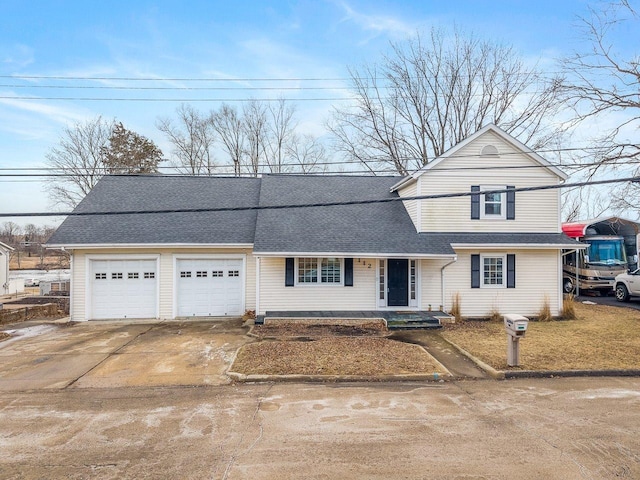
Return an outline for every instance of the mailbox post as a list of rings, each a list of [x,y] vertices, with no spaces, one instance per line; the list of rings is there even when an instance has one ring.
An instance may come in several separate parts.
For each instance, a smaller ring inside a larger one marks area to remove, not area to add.
[[[507,337],[507,366],[519,366],[519,339],[525,336],[527,329],[529,320],[525,317],[517,314],[504,314],[504,321]]]

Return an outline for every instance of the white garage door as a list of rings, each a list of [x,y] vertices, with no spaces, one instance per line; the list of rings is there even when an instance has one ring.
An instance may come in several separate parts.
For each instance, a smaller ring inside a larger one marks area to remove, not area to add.
[[[138,318],[157,318],[157,268],[155,260],[92,260],[90,270],[91,294],[91,319]]]
[[[210,316],[243,315],[243,262],[239,259],[178,259],[177,264],[177,316],[181,317],[192,316]]]

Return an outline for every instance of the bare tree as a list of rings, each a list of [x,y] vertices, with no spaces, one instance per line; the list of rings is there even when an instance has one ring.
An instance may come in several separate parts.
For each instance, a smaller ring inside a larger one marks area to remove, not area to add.
[[[234,176],[239,176],[242,170],[243,158],[247,142],[243,125],[243,121],[236,108],[226,104],[222,104],[219,110],[211,113],[209,121],[222,144],[222,148],[226,152],[233,167]]]
[[[210,119],[196,110],[191,105],[183,104],[177,109],[177,126],[170,118],[158,119],[157,127],[167,138],[173,146],[174,163],[178,167],[178,171],[190,175],[210,175],[214,173],[215,165],[213,151],[215,136],[214,127]]]
[[[17,246],[22,235],[22,230],[20,226],[14,222],[8,221],[3,223],[0,229],[0,241],[14,248]]]
[[[528,67],[520,60],[512,47],[463,35],[457,29],[451,36],[441,29],[432,29],[427,36],[419,34],[407,42],[392,44],[391,54],[385,57],[380,66],[372,65],[349,69],[355,106],[335,109],[329,128],[333,132],[337,149],[348,157],[359,161],[371,171],[390,166],[401,175],[424,165],[488,123],[494,123],[534,148],[544,145],[559,132],[546,121],[557,112],[559,81],[546,79],[534,68]]]
[[[322,143],[315,137],[311,135],[301,135],[293,132],[286,148],[286,154],[290,161],[292,171],[298,171],[303,174],[312,173],[321,173],[327,170],[326,166],[327,158],[326,149]]]
[[[242,125],[246,141],[246,167],[249,173],[256,176],[261,170],[261,164],[266,164],[266,149],[268,134],[268,126],[267,109],[263,103],[256,100],[252,100],[243,105],[243,121]]]
[[[269,104],[267,111],[269,121],[267,127],[267,138],[265,143],[265,147],[266,152],[265,156],[267,165],[271,173],[283,173],[287,171],[287,164],[289,163],[288,152],[296,126],[294,120],[295,107],[287,104],[284,99],[279,99],[275,105]]]
[[[575,111],[575,124],[582,124],[591,119],[607,118],[616,122],[612,128],[593,138],[592,148],[579,161],[586,159],[588,166],[584,168],[589,178],[601,170],[610,173],[624,171],[625,176],[633,175],[640,176],[640,168],[637,161],[640,156],[640,144],[637,140],[640,123],[640,65],[637,52],[624,59],[620,51],[622,45],[613,44],[614,35],[620,28],[627,28],[624,46],[637,47],[640,17],[627,0],[621,0],[616,2],[601,4],[598,9],[590,9],[590,16],[581,19],[583,34],[590,46],[588,50],[576,53],[563,61],[566,79],[562,85],[567,101]],[[640,204],[640,184],[614,186],[611,192],[614,207],[639,214]],[[624,115],[619,119],[620,111]],[[634,39],[628,37],[635,34]]]
[[[236,176],[244,174],[255,175],[266,173],[286,173],[320,171],[318,164],[326,160],[326,152],[320,141],[311,135],[302,135],[296,132],[297,124],[295,117],[295,107],[289,104],[282,98],[273,103],[268,103],[256,100],[248,101],[241,110],[223,103],[217,111],[212,111],[209,121],[215,131],[219,145],[228,158],[227,164],[233,167],[233,172]],[[220,166],[226,165],[223,159]]]
[[[54,170],[53,173],[61,176],[49,177],[46,184],[50,200],[53,204],[73,208],[95,185],[105,172],[102,160],[102,149],[107,144],[113,128],[113,122],[105,120],[99,116],[94,119],[65,128],[62,136],[57,146],[51,148],[46,155],[46,165]]]
[[[21,252],[22,250],[21,241],[23,237],[22,234],[23,232],[21,226],[9,220],[8,222],[4,222],[0,231],[0,241],[14,248],[13,252],[10,252],[9,259],[16,259],[18,268],[21,268]]]

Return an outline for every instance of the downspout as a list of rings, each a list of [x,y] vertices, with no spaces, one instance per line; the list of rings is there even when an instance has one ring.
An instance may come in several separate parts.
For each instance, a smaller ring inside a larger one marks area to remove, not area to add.
[[[456,262],[457,262],[457,256],[456,256],[449,262],[443,266],[441,268],[441,303],[443,311],[444,311],[445,307],[445,287],[444,272],[445,268]]]
[[[74,257],[73,252],[71,252],[69,256],[70,275],[69,292],[69,315],[70,321],[74,321],[73,303],[74,293],[74,261],[73,263]],[[66,251],[64,246],[60,250]]]
[[[255,309],[255,313],[256,319],[259,314],[260,310],[260,273],[261,257],[256,257],[256,288]]]

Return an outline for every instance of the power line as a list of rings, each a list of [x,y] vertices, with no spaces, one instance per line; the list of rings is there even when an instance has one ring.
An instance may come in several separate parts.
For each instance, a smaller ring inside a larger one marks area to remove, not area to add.
[[[49,97],[27,96],[10,96],[2,95],[0,99],[7,100],[38,100],[61,101],[108,101],[155,102],[179,102],[183,103],[190,102],[248,102],[252,101],[263,102],[274,102],[281,101],[281,98],[240,98],[236,99],[232,98],[126,98],[84,97]],[[322,102],[323,101],[334,101],[357,100],[357,97],[318,97],[316,98],[306,98],[284,99],[286,100]]]
[[[188,82],[250,82],[254,81],[267,82],[297,82],[320,81],[341,81],[364,80],[389,80],[385,77],[358,76],[342,77],[247,77],[230,78],[208,77],[129,77],[107,76],[72,76],[50,75],[14,75],[0,75],[0,78],[31,80],[72,80],[95,81],[165,81]],[[521,76],[528,77],[537,73],[532,71],[522,71],[518,72],[501,72],[502,77],[514,77]],[[539,76],[542,79],[552,80],[554,77]],[[460,73],[456,76],[465,77],[471,76]],[[449,75],[442,74],[439,76],[447,78],[452,77]],[[549,74],[558,74],[563,72],[545,72]],[[412,79],[419,77],[409,77]]]
[[[92,212],[46,212],[0,213],[0,217],[41,217],[64,216],[101,216],[124,215],[155,214],[182,213],[205,213],[251,211],[276,210],[359,205],[385,203],[401,201],[424,200],[464,197],[494,193],[519,192],[526,192],[569,188],[627,182],[640,183],[640,177],[630,177],[626,178],[580,182],[568,184],[560,184],[518,188],[512,189],[495,189],[476,192],[463,192],[386,198],[337,202],[325,202],[301,204],[273,205],[263,205],[243,207],[198,208],[182,209],[166,209]]]
[[[97,175],[106,175],[110,173],[108,167],[97,167],[82,169],[75,167],[1,167],[0,172],[46,172],[44,173],[0,173],[0,177],[66,177],[78,175],[78,169]],[[465,166],[459,167],[440,167],[438,171],[472,171],[509,170],[522,170],[554,167],[570,169],[580,169],[588,167],[604,165],[602,162],[586,162],[573,164],[557,163],[522,165]],[[330,162],[319,162],[307,164],[285,164],[284,167],[296,168],[305,167],[310,168],[340,165],[361,165],[366,161],[372,163],[384,163],[392,160],[374,157],[367,160],[349,160]],[[382,169],[355,171],[351,173],[399,173],[394,169]],[[615,162],[615,166],[626,165],[640,165],[640,159],[636,160],[627,160]],[[185,166],[158,166],[159,170],[170,170],[179,171],[189,168]],[[228,164],[214,165],[206,167],[215,170],[232,169],[234,165]],[[479,157],[483,155],[472,155],[466,154],[457,156],[453,155],[446,158],[459,158]],[[160,176],[181,176],[193,174],[179,172],[174,174],[156,174]],[[274,166],[265,162],[255,165],[259,168],[269,168]],[[584,150],[577,148],[568,148],[556,150],[549,150],[553,152],[563,151]],[[420,159],[407,157],[401,160],[416,161]],[[276,172],[284,174],[290,173],[297,174],[303,173],[298,171],[295,172]],[[233,174],[232,170],[221,174]],[[518,152],[513,152],[514,155],[522,155]],[[254,174],[249,171],[244,174]],[[68,169],[70,173],[63,173]],[[314,173],[328,173],[322,171]],[[334,172],[338,173],[350,173],[348,172]],[[270,172],[257,172],[260,173],[272,173]],[[51,172],[63,172],[61,173],[49,173]]]

